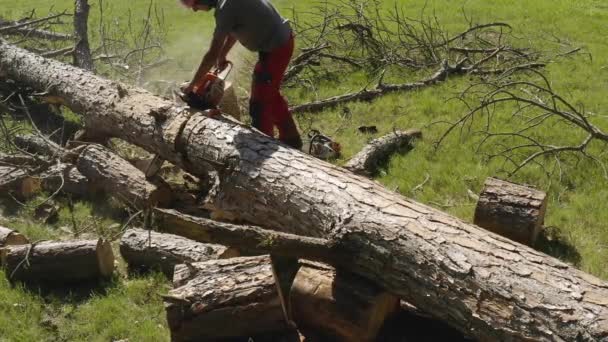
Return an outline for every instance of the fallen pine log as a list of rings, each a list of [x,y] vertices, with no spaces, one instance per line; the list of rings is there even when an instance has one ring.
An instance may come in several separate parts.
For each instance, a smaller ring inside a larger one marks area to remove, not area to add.
[[[140,208],[157,205],[165,205],[171,201],[170,189],[165,186],[156,185],[147,180],[144,173],[115,153],[100,145],[91,144],[75,150],[67,150],[54,143],[35,136],[19,136],[15,138],[15,143],[19,146],[42,155],[66,158],[73,160],[77,170],[89,180],[89,190],[96,189],[101,189],[106,193],[133,207]],[[77,174],[72,174],[74,182],[69,183],[75,187],[82,185],[82,181]],[[73,156],[66,157],[69,153]]]
[[[399,306],[399,298],[383,290],[366,279],[317,263],[304,262],[298,271],[293,283],[290,294],[290,306],[293,320],[301,331],[313,331],[343,341],[361,342],[368,341],[375,341],[378,333],[386,320],[390,315],[396,312]]]
[[[110,277],[114,268],[114,258],[109,241],[100,240],[58,241],[47,241],[8,248],[3,260],[6,277],[11,281],[21,281],[31,283],[52,283],[57,284],[96,280]]]
[[[414,139],[419,139],[423,136],[420,130],[410,130],[406,131],[396,131],[382,137],[373,140],[343,166],[354,173],[366,176],[372,175],[376,173],[379,165],[388,158],[389,155],[406,146],[411,146]]]
[[[542,228],[547,205],[546,193],[533,188],[495,178],[489,177],[485,182],[476,207],[474,217],[474,224],[523,244],[533,245]]]
[[[235,257],[239,255],[237,250],[217,245],[205,244],[170,234],[164,234],[156,232],[133,228],[126,230],[120,241],[120,253],[130,266],[134,268],[159,268],[164,273],[172,277],[175,265],[180,264]]]
[[[2,227],[0,225],[0,247],[11,245],[21,245],[29,243],[27,238],[21,234],[8,228]]]
[[[216,339],[232,337],[250,336],[271,331],[284,330],[289,328],[285,320],[272,273],[270,259],[267,255],[254,257],[243,257],[194,263],[176,266],[174,274],[174,288],[164,297],[168,323],[172,341],[212,341]]]
[[[331,262],[371,280],[416,306],[468,334],[482,340],[517,340],[524,339],[547,340],[599,340],[608,338],[608,284],[553,258],[392,192],[374,182],[289,148],[240,124],[191,112],[143,90],[105,79],[62,63],[37,56],[0,40],[0,70],[16,81],[61,97],[73,111],[84,114],[85,124],[106,134],[126,140],[168,160],[196,176],[203,177],[211,170],[217,170],[217,184],[209,193],[207,208],[236,219],[269,228],[328,240],[351,256],[347,263]]]

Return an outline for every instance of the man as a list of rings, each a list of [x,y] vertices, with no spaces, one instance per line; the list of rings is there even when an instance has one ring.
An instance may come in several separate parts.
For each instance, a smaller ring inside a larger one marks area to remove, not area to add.
[[[253,126],[269,136],[274,137],[274,127],[278,127],[279,135],[279,140],[288,145],[298,149],[302,148],[302,141],[286,101],[280,92],[280,88],[283,76],[293,53],[294,43],[293,33],[287,20],[281,17],[277,11],[268,0],[180,0],[183,4],[194,11],[208,11],[214,8],[216,25],[211,44],[202,61],[191,83],[183,89],[185,93],[192,92],[198,83],[215,64],[221,69],[227,64],[226,56],[237,40],[248,49],[259,53],[259,59],[254,69],[249,110]]]

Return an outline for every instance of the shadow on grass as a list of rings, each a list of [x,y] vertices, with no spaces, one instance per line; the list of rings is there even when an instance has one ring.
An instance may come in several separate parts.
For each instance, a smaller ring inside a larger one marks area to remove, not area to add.
[[[534,248],[545,253],[575,266],[579,266],[581,261],[581,256],[578,252],[577,249],[564,238],[556,227],[546,227],[537,239]]]
[[[26,283],[18,281],[10,283],[12,287],[21,287],[24,291],[29,292],[34,295],[39,296],[48,302],[59,301],[66,304],[80,304],[90,299],[95,296],[103,296],[107,295],[109,290],[119,284],[120,280],[116,274],[111,279],[101,279],[68,283]]]

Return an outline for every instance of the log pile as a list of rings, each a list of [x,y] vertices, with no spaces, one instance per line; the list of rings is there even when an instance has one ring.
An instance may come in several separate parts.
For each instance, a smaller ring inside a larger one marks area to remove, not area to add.
[[[317,311],[331,316],[338,324],[310,321],[310,308],[285,312],[284,307],[296,307],[280,302],[270,257],[236,258],[182,264],[174,274],[176,287],[166,296],[168,320],[175,340],[229,337],[239,334],[253,334],[271,329],[290,327],[293,319],[316,330],[326,330],[349,341],[347,329],[337,327],[360,322],[361,337],[371,338],[393,307],[394,298],[401,298],[434,317],[480,340],[601,340],[608,337],[608,284],[544,254],[387,190],[373,181],[288,148],[233,120],[213,118],[183,108],[140,89],[104,79],[88,72],[37,56],[0,41],[0,69],[9,76],[35,89],[45,90],[62,99],[72,110],[83,114],[87,127],[96,129],[103,135],[115,137],[131,142],[201,178],[211,178],[216,181],[208,191],[205,206],[215,218],[231,218],[231,223],[188,217],[172,212],[173,219],[187,222],[174,232],[204,243],[216,243],[246,251],[320,261],[330,264],[337,270],[322,274],[326,279],[348,272],[373,283],[375,291],[364,291],[334,282],[330,288],[349,293],[348,298],[360,298],[352,317],[339,317],[346,312],[333,308],[336,293],[323,292],[318,302],[330,306]],[[294,298],[309,296],[304,285],[295,288]],[[236,313],[247,319],[239,321],[228,319]],[[243,327],[238,323],[248,320],[259,323]],[[321,280],[319,288],[327,288],[329,280]],[[170,230],[172,225],[164,223],[163,230]]]

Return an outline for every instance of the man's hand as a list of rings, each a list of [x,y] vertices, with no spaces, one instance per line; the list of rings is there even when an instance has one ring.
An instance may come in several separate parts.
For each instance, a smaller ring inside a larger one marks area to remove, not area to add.
[[[219,70],[223,70],[227,67],[229,63],[227,59],[226,60],[226,55],[222,55],[224,56],[221,56],[217,59],[216,66]]]
[[[185,82],[180,85],[180,91],[185,95],[192,93],[194,89],[193,90],[193,86],[191,82]]]

